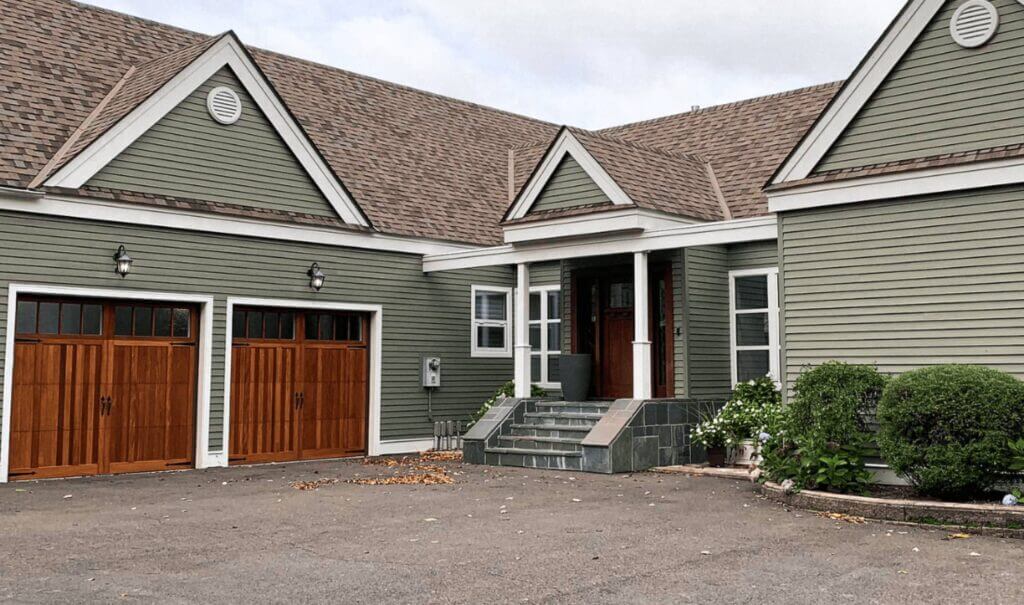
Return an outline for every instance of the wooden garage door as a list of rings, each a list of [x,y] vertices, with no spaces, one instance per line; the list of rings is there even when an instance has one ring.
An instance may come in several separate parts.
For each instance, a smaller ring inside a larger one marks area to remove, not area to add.
[[[9,476],[13,479],[156,470],[192,466],[194,453],[197,312],[189,306],[81,300],[32,299],[22,297],[17,303]]]
[[[334,457],[366,453],[368,413],[368,319],[363,313],[305,312],[255,308],[236,310],[233,315],[230,458],[232,464]]]

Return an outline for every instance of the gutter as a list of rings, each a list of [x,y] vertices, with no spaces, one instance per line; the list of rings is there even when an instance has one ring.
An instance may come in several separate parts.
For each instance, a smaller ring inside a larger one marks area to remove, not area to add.
[[[16,188],[0,186],[0,194],[3,194],[12,198],[29,200],[42,198],[45,193],[41,190]]]

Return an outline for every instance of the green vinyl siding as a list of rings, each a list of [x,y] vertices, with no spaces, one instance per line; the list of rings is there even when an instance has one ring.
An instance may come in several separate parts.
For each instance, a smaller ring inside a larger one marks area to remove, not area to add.
[[[538,263],[530,265],[530,280],[531,286],[542,286],[559,285],[561,278],[561,262],[554,262]]]
[[[949,31],[950,19],[962,1],[947,2],[860,112],[815,170],[819,172],[1019,144],[1024,140],[1024,81],[1020,76],[1024,67],[1024,6],[1017,0],[992,0],[999,13],[1000,25],[995,37],[984,47],[967,50],[954,42]]]
[[[529,212],[541,211],[558,210],[593,204],[610,202],[610,200],[599,187],[585,172],[576,160],[570,155],[566,154],[550,177]]]
[[[230,69],[225,66],[141,136],[90,180],[87,185],[240,205],[263,209],[336,217],[336,213]],[[216,86],[226,86],[238,93],[243,105],[241,119],[230,125],[219,124],[208,114],[206,103],[207,93]]]
[[[421,355],[439,355],[442,359],[442,386],[433,394],[433,409],[438,418],[463,419],[512,376],[512,358],[487,359],[470,357],[470,284],[511,286],[514,276],[507,267],[423,274],[421,256],[335,247],[300,242],[269,240],[0,212],[0,342],[5,337],[8,283],[16,283],[209,295],[214,301],[210,451],[222,450],[226,300],[228,296],[373,304],[383,305],[383,343],[381,427],[383,440],[430,437],[426,393],[420,385]],[[123,280],[113,273],[112,253],[122,243],[135,260],[131,274]],[[314,294],[308,286],[307,268],[316,260],[328,277],[323,291]]]
[[[729,245],[729,267],[730,271],[769,268],[776,267],[778,263],[778,246],[776,240],[761,241]]]
[[[876,365],[882,372],[895,373],[918,367],[944,363],[982,364],[1024,376],[1024,189],[1024,185],[783,213],[780,217],[783,280],[785,346],[784,375],[790,388],[803,366],[815,366],[832,359]]]
[[[728,396],[732,389],[730,338],[729,271],[776,267],[778,263],[777,241],[769,240],[720,246],[686,248],[681,251],[685,296],[683,314],[683,344],[677,339],[677,348],[685,348],[688,397],[711,398]]]
[[[726,246],[706,246],[684,249],[685,313],[688,388],[687,396],[698,398],[714,398],[728,395],[731,389],[729,346],[729,289],[728,285],[729,251]]]

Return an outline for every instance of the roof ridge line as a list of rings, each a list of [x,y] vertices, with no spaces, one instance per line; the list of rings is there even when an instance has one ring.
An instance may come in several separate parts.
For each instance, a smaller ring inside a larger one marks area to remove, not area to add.
[[[431,91],[413,86],[384,79],[380,77],[363,74],[348,69],[309,59],[255,46],[243,45],[251,50],[284,58],[288,60],[296,61],[338,72],[344,73],[362,79],[380,83],[393,87],[443,100],[455,102],[459,104],[478,108],[532,121],[538,124],[553,126],[558,125],[549,121],[508,110]]]
[[[186,34],[208,36],[210,35],[183,27],[135,15],[114,9],[84,2],[80,0],[62,0],[68,4],[72,4],[87,10],[93,10],[127,18],[136,21],[159,27],[172,29]]]
[[[50,175],[51,170],[60,163],[64,156],[77,142],[86,129],[116,96],[131,76],[136,70],[136,66],[130,65],[128,69],[79,125],[29,184],[28,189],[34,189],[40,186]]]
[[[748,98],[699,108],[694,110],[665,115],[603,128],[598,131],[602,133],[613,133],[624,129],[647,125],[683,116],[700,114],[734,108],[740,106],[807,92],[824,89],[841,85],[845,80],[827,82]]]

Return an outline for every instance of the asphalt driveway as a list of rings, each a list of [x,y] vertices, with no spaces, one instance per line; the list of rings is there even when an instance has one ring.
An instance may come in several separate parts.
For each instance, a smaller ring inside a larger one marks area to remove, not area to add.
[[[943,531],[872,524],[857,525],[788,510],[759,498],[751,484],[732,480],[651,474],[607,476],[443,464],[454,484],[352,484],[345,480],[405,475],[410,468],[363,464],[360,460],[324,462],[0,485],[0,600],[36,603],[76,601],[421,603],[432,602],[789,602],[1020,602],[1024,595],[1024,541],[977,537],[949,540]],[[320,489],[296,490],[292,482],[319,480]]]

